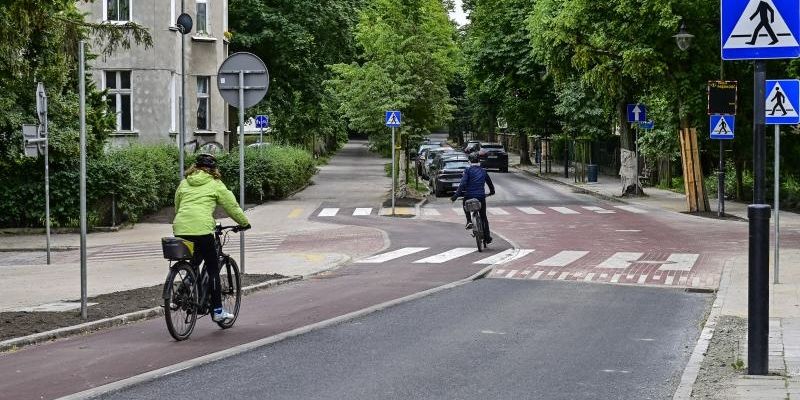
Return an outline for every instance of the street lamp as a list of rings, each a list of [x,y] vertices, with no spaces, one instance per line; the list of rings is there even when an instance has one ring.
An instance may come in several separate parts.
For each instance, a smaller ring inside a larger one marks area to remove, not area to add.
[[[180,119],[179,146],[179,167],[180,179],[183,179],[184,173],[184,164],[185,132],[185,105],[186,101],[185,78],[186,73],[185,62],[185,35],[191,32],[193,24],[191,16],[183,12],[183,2],[182,5],[182,13],[178,18],[176,24],[181,34],[181,99],[180,110],[181,114]]]
[[[676,35],[673,35],[680,50],[685,51],[691,46],[691,43],[694,36],[686,31],[686,29],[684,21],[681,21],[681,25],[679,31]]]

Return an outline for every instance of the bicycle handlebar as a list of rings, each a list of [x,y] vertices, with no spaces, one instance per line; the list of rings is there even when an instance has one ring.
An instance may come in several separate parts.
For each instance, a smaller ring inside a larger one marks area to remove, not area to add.
[[[231,230],[235,233],[248,230],[251,227],[247,227],[239,225],[226,226],[218,225],[217,227],[217,231],[220,232],[227,230]]]

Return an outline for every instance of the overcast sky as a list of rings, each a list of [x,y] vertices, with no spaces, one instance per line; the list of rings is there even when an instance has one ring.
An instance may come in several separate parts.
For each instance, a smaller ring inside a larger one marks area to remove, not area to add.
[[[465,25],[468,21],[466,16],[462,8],[462,0],[455,0],[455,11],[449,15],[455,21],[461,26]]]

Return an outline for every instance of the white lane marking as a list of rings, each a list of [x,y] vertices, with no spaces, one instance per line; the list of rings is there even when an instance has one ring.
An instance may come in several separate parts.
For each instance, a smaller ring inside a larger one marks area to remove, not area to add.
[[[457,248],[441,253],[419,260],[413,263],[443,263],[463,256],[477,251],[475,247],[469,248]]]
[[[565,278],[571,273],[569,272],[562,272],[557,279],[560,280],[565,280]]]
[[[433,208],[423,208],[423,214],[427,216],[440,216],[441,214],[437,209]]]
[[[615,232],[628,233],[636,233],[641,232],[641,230],[633,229],[619,229],[614,231],[617,231]]]
[[[595,274],[596,273],[589,273],[583,280],[587,282],[591,281],[594,278]]]
[[[487,210],[488,213],[492,215],[509,215],[509,213],[501,208],[493,207],[488,207]]]
[[[356,261],[356,263],[381,263],[395,259],[405,256],[417,253],[429,249],[426,247],[407,247],[399,249],[367,258],[362,260]]]
[[[454,206],[453,210],[455,213],[461,216],[464,216],[465,214],[463,208],[455,208]]]
[[[616,213],[615,211],[606,209],[600,207],[594,206],[583,206],[582,208],[586,210],[601,214],[612,214]]]
[[[533,252],[533,249],[507,249],[507,250],[484,259],[475,262],[474,264],[485,264],[489,265],[496,264],[504,264],[523,257]]]
[[[674,280],[674,276],[672,275],[668,275],[665,281],[666,286],[667,285],[672,285],[672,284]]]
[[[372,208],[356,208],[353,213],[353,216],[367,216],[371,215],[372,211]]]
[[[585,256],[590,252],[586,251],[562,251],[557,254],[534,265],[548,267],[563,267],[568,265],[576,261]]]
[[[614,274],[611,280],[612,283],[618,283],[622,275],[620,274]]]
[[[553,270],[553,271],[548,272],[547,276],[550,277],[554,276],[555,275],[557,271]]]
[[[559,213],[564,214],[580,214],[580,212],[571,209],[566,207],[548,207],[551,209]]]
[[[531,278],[532,279],[537,279],[545,272],[542,270],[540,270],[535,273],[534,274]]]
[[[646,282],[647,276],[647,275],[642,274],[644,275],[640,275],[640,276],[637,283],[640,284],[644,284]]]
[[[513,278],[514,276],[517,272],[517,270],[512,270],[504,277],[509,278]]]
[[[340,209],[338,208],[323,208],[318,215],[320,217],[325,217],[334,216],[338,213]]]
[[[643,253],[627,252],[618,252],[613,255],[609,258],[596,267],[597,268],[624,269],[630,267],[632,263],[636,261],[643,256]]]
[[[698,259],[700,254],[676,253],[677,254],[672,254],[667,258],[667,262],[659,267],[658,270],[662,270],[685,271],[687,272],[691,270]]]
[[[644,214],[649,212],[636,207],[623,205],[624,206],[615,206],[615,208],[616,208],[633,213],[638,214]]]
[[[522,275],[526,275],[530,274],[531,271],[527,270],[525,270],[521,272]]]
[[[531,215],[541,215],[545,214],[544,212],[540,211],[535,208],[531,207],[515,207],[519,210],[526,214]]]
[[[497,275],[502,275],[505,271],[504,269],[500,269],[495,271]]]
[[[681,276],[679,280],[679,285],[686,285],[688,279],[689,278],[685,276]]]
[[[601,273],[600,278],[601,279],[606,279],[608,276],[609,275],[605,273]]]

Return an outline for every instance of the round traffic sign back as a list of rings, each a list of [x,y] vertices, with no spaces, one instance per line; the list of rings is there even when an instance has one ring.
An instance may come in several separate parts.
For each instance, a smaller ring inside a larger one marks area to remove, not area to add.
[[[231,105],[237,108],[246,108],[251,107],[261,101],[268,91],[269,83],[269,74],[263,61],[254,54],[245,52],[239,52],[228,57],[222,64],[219,69],[217,77],[218,83],[218,88],[223,99]],[[240,88],[244,88],[244,103],[240,105]],[[240,82],[240,76],[244,77],[243,82]]]

